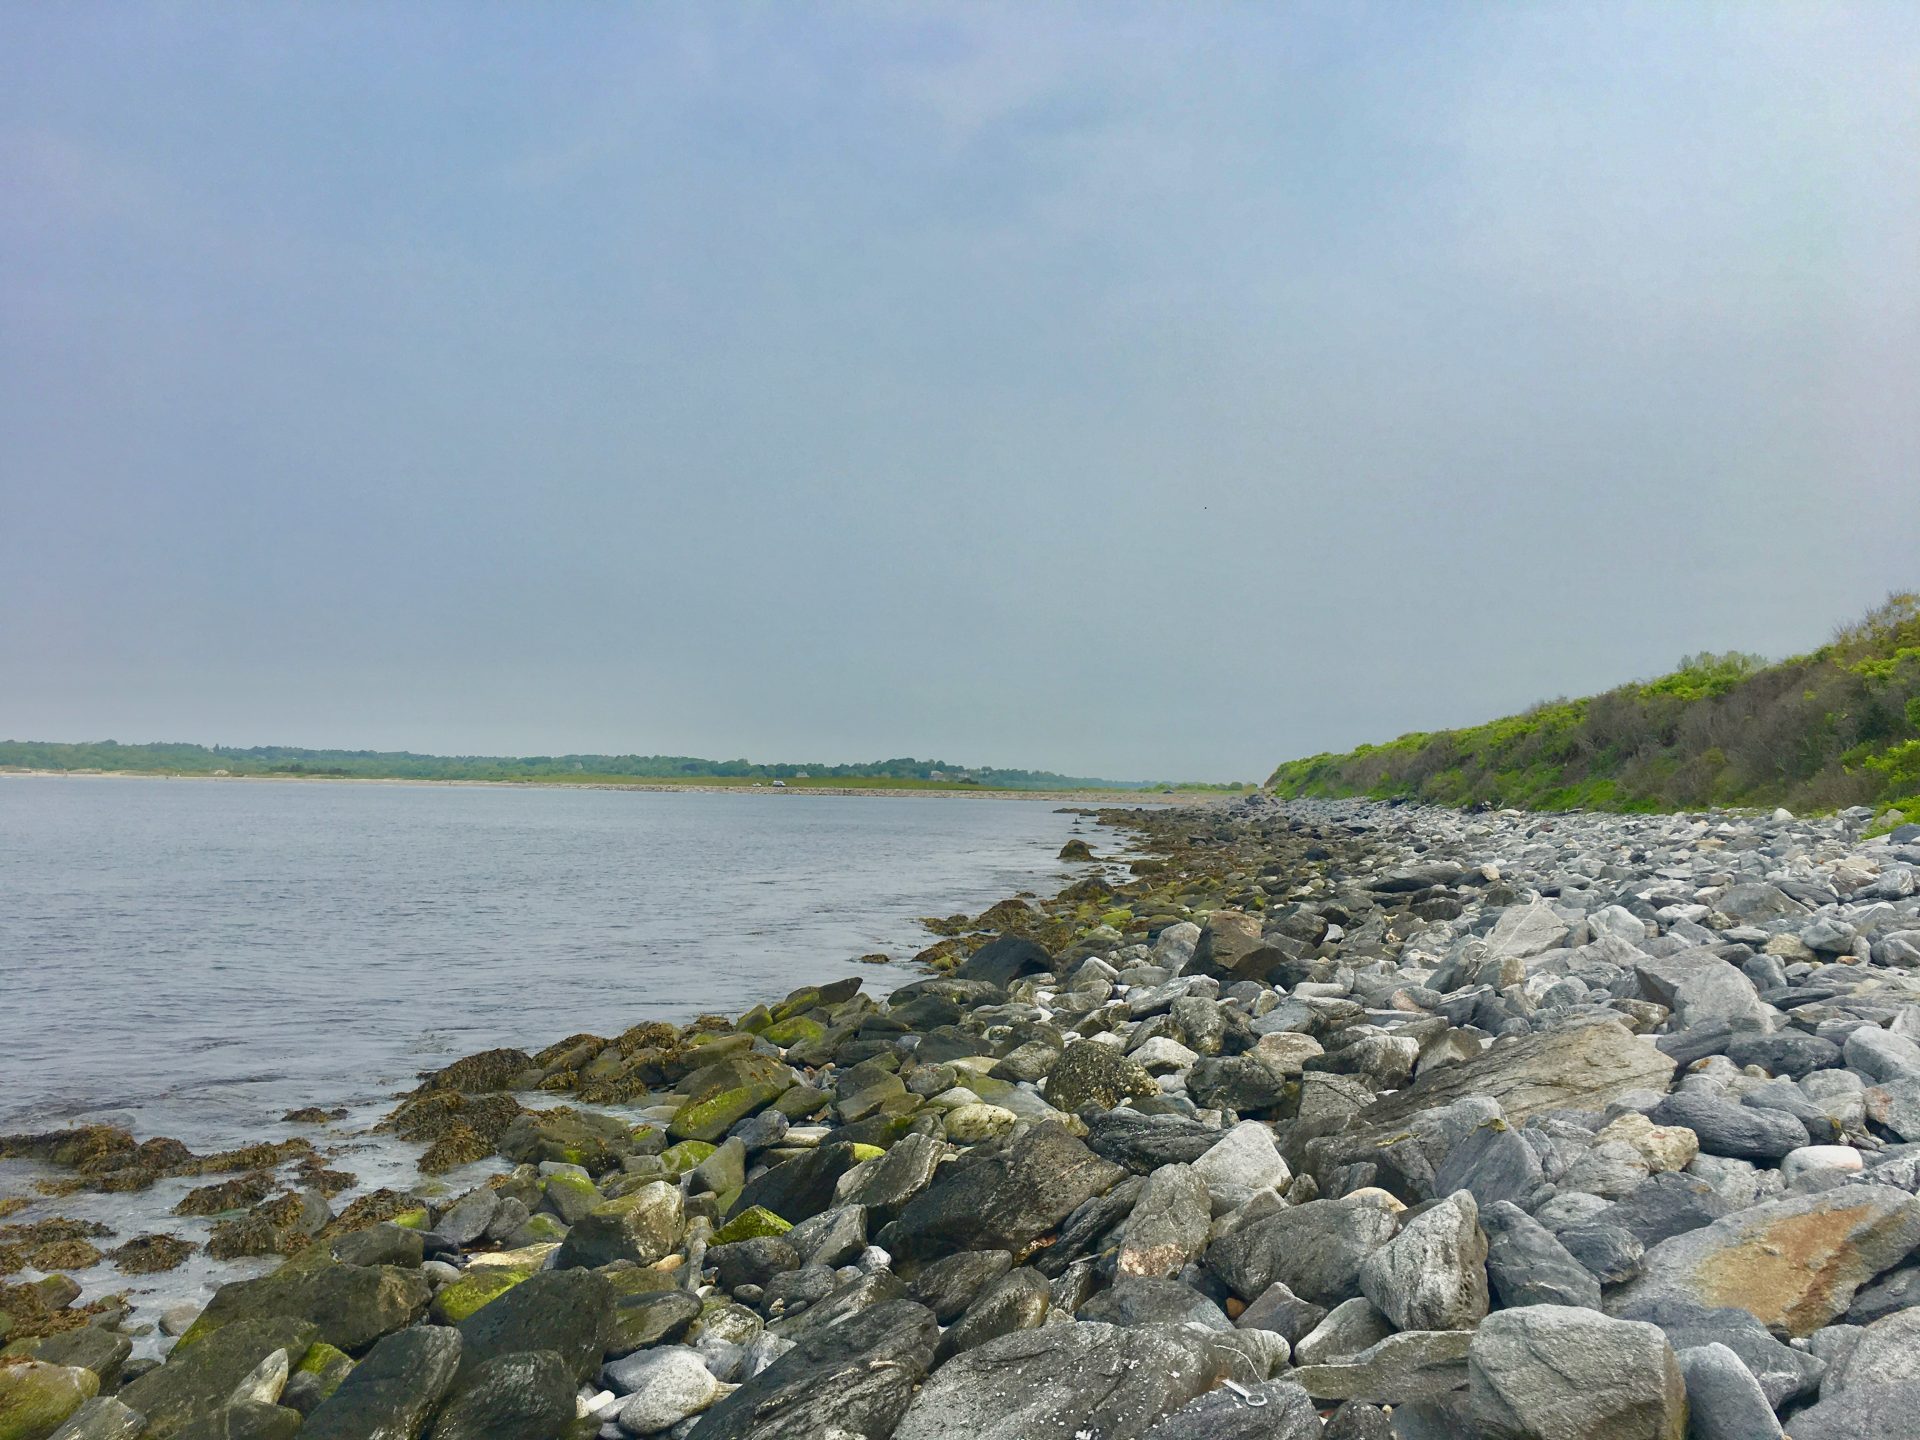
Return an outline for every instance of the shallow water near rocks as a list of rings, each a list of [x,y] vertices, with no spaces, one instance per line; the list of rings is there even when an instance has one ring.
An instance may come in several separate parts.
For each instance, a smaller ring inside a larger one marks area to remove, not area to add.
[[[208,1150],[300,1133],[331,1153],[367,1187],[412,1184],[415,1147],[364,1132],[420,1072],[496,1044],[536,1048],[581,1029],[610,1035],[641,1019],[688,1020],[703,1012],[737,1013],[803,985],[857,973],[875,994],[924,974],[905,960],[932,941],[917,917],[978,909],[1023,889],[1049,894],[1088,868],[1059,863],[1056,851],[1076,833],[1109,850],[1112,839],[1048,800],[697,793],[93,777],[0,777],[0,1132],[106,1121]],[[101,1248],[151,1228],[202,1240],[207,1224],[166,1214],[191,1181],[132,1195],[81,1195],[37,1202],[21,1220],[57,1213],[102,1220],[119,1232]],[[133,1286],[143,1311],[267,1263],[217,1266],[199,1254],[183,1272],[122,1278],[107,1265],[77,1276],[90,1294]],[[350,1106],[350,1115],[325,1129],[280,1123],[281,1113],[306,1105]],[[26,1194],[38,1168],[0,1163],[0,1193]],[[892,966],[855,963],[871,951],[894,956]]]

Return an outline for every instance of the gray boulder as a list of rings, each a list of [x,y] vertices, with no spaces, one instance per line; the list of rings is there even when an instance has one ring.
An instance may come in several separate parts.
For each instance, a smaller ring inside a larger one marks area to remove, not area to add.
[[[460,1333],[448,1327],[420,1326],[401,1331],[380,1341],[348,1374],[335,1392],[315,1409],[299,1432],[305,1440],[409,1440],[421,1434],[429,1417],[452,1386],[461,1364],[462,1344]]]
[[[1689,1440],[1780,1440],[1782,1429],[1760,1384],[1733,1350],[1718,1342],[1677,1352],[1687,1394],[1690,1421],[1687,1433]]]
[[[1488,1440],[1682,1440],[1687,1428],[1687,1393],[1676,1355],[1657,1326],[1613,1319],[1588,1309],[1543,1305],[1495,1312],[1474,1335],[1467,1359],[1472,1413]]]
[[[558,1354],[576,1380],[584,1380],[598,1371],[613,1324],[613,1292],[605,1278],[585,1270],[558,1270],[536,1273],[472,1313],[458,1327],[465,1367],[469,1370],[501,1355],[544,1349]]]
[[[1600,1309],[1602,1288],[1596,1276],[1578,1261],[1552,1233],[1513,1204],[1502,1201],[1481,1211],[1481,1223],[1488,1237],[1486,1267],[1491,1292],[1505,1308],[1545,1304]]]
[[[1138,1440],[1159,1420],[1210,1389],[1224,1376],[1217,1357],[1170,1330],[1072,1322],[1009,1334],[964,1353],[937,1370],[915,1398],[895,1433],[895,1440],[1069,1440],[1094,1434],[1102,1440]]]
[[[1169,1164],[1148,1175],[1126,1224],[1115,1262],[1119,1275],[1170,1276],[1198,1257],[1207,1246],[1213,1206],[1207,1185],[1193,1167]]]
[[[963,1168],[953,1167],[908,1203],[898,1219],[880,1233],[881,1246],[903,1259],[937,1256],[959,1249],[1021,1250],[1051,1230],[1089,1198],[1105,1193],[1126,1176],[1124,1169],[1100,1158],[1060,1125],[1043,1122],[988,1156],[971,1155]]]
[[[545,1350],[503,1355],[479,1365],[435,1419],[428,1440],[549,1440],[570,1425],[575,1413],[575,1384],[567,1367],[558,1355]]]
[[[1358,1275],[1361,1292],[1401,1330],[1471,1329],[1488,1312],[1487,1241],[1479,1225],[1478,1208],[1471,1194],[1463,1190],[1450,1195],[1408,1221],[1399,1234],[1365,1260]]]
[[[1301,1387],[1282,1380],[1270,1380],[1240,1393],[1223,1387],[1212,1391],[1166,1416],[1146,1432],[1146,1440],[1319,1440],[1324,1431],[1312,1398]]]
[[[1392,1238],[1398,1226],[1395,1215],[1363,1198],[1311,1201],[1250,1222],[1209,1246],[1205,1264],[1243,1299],[1253,1299],[1275,1281],[1282,1281],[1300,1298],[1331,1307],[1358,1294],[1361,1267],[1369,1256]]]

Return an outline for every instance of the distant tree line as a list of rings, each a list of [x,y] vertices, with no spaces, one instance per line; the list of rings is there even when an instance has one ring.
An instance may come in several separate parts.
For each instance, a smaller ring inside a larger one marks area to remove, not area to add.
[[[320,750],[277,746],[237,747],[174,743],[126,744],[108,740],[82,743],[0,741],[0,768],[64,771],[104,771],[194,775],[265,775],[501,781],[674,780],[813,780],[939,782],[1003,789],[1143,788],[1145,782],[1112,781],[1036,770],[957,766],[946,761],[899,758],[859,764],[760,763],[742,759],[718,761],[684,756],[575,754],[555,756],[442,756],[403,752]]]
[[[1387,743],[1289,762],[1277,769],[1268,784],[1283,795],[1407,797],[1454,805],[1482,803],[1549,809],[1667,810],[1712,805],[1780,805],[1816,811],[1858,804],[1885,805],[1920,820],[1920,596],[1901,592],[1816,650],[1769,666],[1757,655],[1704,653],[1685,657],[1673,673],[1583,699],[1551,701],[1519,715],[1464,729],[1412,734]]]

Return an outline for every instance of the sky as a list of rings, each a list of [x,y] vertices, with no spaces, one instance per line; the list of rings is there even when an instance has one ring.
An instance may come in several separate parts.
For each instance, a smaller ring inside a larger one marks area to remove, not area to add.
[[[1794,653],[1920,574],[1920,7],[1901,4],[646,4],[0,4],[0,736],[511,753],[631,752],[834,762],[908,755],[1127,778],[1257,779],[1289,757],[1491,716],[1661,672],[1697,649]]]

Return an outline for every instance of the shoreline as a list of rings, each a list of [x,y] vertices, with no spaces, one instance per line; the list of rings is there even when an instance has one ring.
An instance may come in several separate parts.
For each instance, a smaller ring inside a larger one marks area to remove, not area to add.
[[[1799,1435],[1855,1433],[1879,1380],[1847,1359],[1909,1344],[1920,1240],[1920,1001],[1920,841],[1862,837],[1870,813],[1802,821],[1741,814],[1486,816],[1364,802],[1272,802],[1100,812],[1127,848],[1048,899],[1001,901],[921,954],[935,972],[874,1001],[852,977],[724,1016],[472,1054],[425,1076],[378,1127],[422,1147],[419,1185],[365,1194],[322,1220],[293,1188],[330,1172],[312,1145],[197,1159],[104,1127],[24,1139],[98,1190],[252,1166],[269,1193],[221,1212],[220,1234],[296,1257],[264,1278],[228,1285],[168,1333],[230,1336],[236,1373],[281,1349],[333,1346],[274,1398],[333,1434],[344,1414],[383,1424],[396,1396],[355,1380],[354,1362],[443,1341],[483,1368],[563,1345],[551,1432],[744,1440],[841,1432],[908,1440],[1035,1432],[1197,1438],[1255,1392],[1303,1438],[1344,1413],[1347,1433],[1384,1433],[1389,1409],[1443,1434],[1477,1434],[1509,1411],[1486,1411],[1484,1376],[1504,1376],[1496,1404],[1551,1426],[1572,1407],[1669,1435],[1736,1382]],[[1572,1346],[1606,1369],[1602,1390],[1526,1362],[1534,1345]],[[197,1372],[171,1358],[120,1391],[127,1405],[177,1398]],[[492,1157],[514,1168],[463,1191],[430,1178]],[[226,1375],[194,1399],[198,1415],[232,1408]],[[469,1403],[442,1390],[399,1398],[426,1411]],[[387,1308],[343,1313],[336,1298],[359,1286]]]
[[[897,798],[902,797],[974,798],[1048,800],[1066,804],[1100,804],[1108,806],[1205,806],[1244,798],[1245,792],[1150,792],[1119,790],[1018,790],[968,786],[886,785],[867,786],[754,782],[727,784],[704,781],[681,782],[658,779],[637,779],[631,782],[601,780],[587,781],[307,775],[218,775],[176,772],[35,770],[11,768],[0,770],[0,781],[19,778],[182,780],[220,782],[428,786],[575,791],[634,791],[657,793],[808,795]]]

